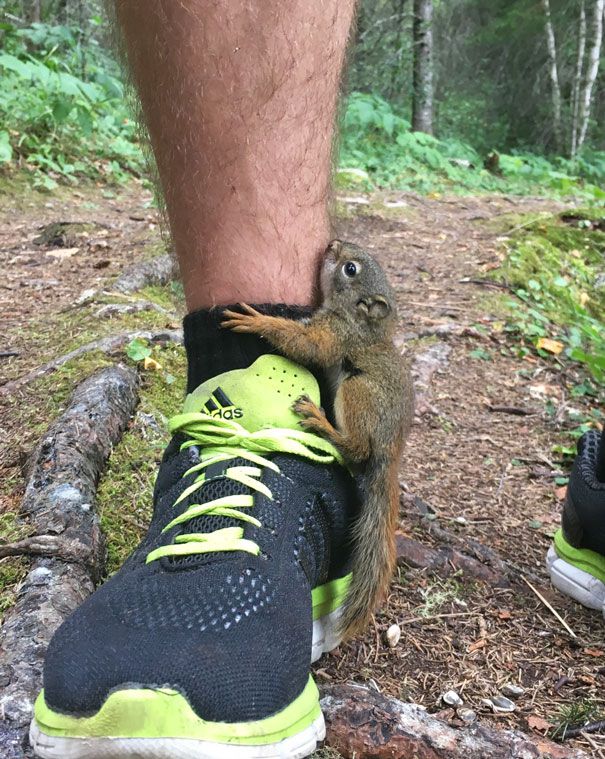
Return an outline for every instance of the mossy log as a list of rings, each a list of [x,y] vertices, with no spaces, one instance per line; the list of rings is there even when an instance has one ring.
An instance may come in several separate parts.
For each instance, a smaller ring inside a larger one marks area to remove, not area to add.
[[[36,558],[19,592],[15,606],[6,613],[0,636],[0,757],[24,756],[20,739],[31,718],[33,701],[40,689],[44,655],[52,634],[65,618],[92,592],[102,573],[105,559],[105,546],[94,505],[98,480],[112,449],[121,437],[138,403],[138,378],[135,370],[118,365],[94,373],[76,389],[65,412],[56,420],[42,439],[36,451],[20,512],[35,534],[29,539],[35,547]],[[49,555],[43,555],[45,544]]]

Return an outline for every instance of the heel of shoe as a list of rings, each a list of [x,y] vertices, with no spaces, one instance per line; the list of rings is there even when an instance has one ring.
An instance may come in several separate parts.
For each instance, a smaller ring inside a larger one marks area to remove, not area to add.
[[[553,544],[549,549],[546,560],[547,566],[553,585],[561,592],[569,596],[588,608],[599,610],[603,610],[605,599],[605,584],[598,578],[566,559],[559,556]]]

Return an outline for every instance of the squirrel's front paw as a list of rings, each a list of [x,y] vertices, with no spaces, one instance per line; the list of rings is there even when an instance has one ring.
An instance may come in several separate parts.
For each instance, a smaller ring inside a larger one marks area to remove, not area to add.
[[[227,309],[223,313],[224,318],[221,322],[221,327],[231,329],[236,332],[249,333],[259,333],[262,328],[263,315],[247,304],[240,303],[239,306],[245,313],[232,311]]]
[[[292,410],[297,414],[307,419],[315,419],[323,421],[325,419],[325,415],[322,409],[317,406],[309,397],[308,395],[301,395],[295,402],[292,407]]]

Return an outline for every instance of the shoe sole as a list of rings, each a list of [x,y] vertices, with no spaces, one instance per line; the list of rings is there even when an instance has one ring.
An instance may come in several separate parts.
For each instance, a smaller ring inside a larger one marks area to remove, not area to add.
[[[235,745],[206,741],[172,738],[69,738],[46,735],[33,720],[30,729],[30,742],[34,749],[36,755],[42,759],[169,759],[243,759],[302,759],[313,753],[318,742],[325,738],[325,724],[322,714],[310,726],[295,735],[273,744],[257,746],[251,745]]]
[[[603,568],[605,564],[605,558],[594,552],[587,549],[575,549],[564,539],[560,529],[547,553],[546,563],[553,585],[561,592],[569,596],[583,605],[589,608],[601,611],[605,618],[605,583],[603,579]]]
[[[44,718],[38,719],[38,711],[46,708],[41,694],[36,705],[36,715],[30,726],[30,742],[39,759],[167,759],[276,759],[302,759],[313,753],[317,745],[325,736],[325,723],[319,707],[318,694],[312,700],[318,711],[310,723],[294,734],[274,742],[261,742],[264,734],[260,728],[257,735],[250,735],[253,723],[240,723],[228,727],[236,742],[220,742],[211,740],[157,736],[153,737],[125,737],[53,735],[50,730],[45,732]],[[330,582],[313,590],[312,595],[313,621],[313,633],[311,662],[317,661],[322,654],[334,649],[340,643],[339,622],[342,615],[342,604],[350,582],[350,575]],[[48,710],[51,720],[57,718],[61,723],[62,717]],[[305,691],[311,686],[316,695],[316,687],[311,679]],[[247,734],[248,738],[238,742],[237,735]],[[115,728],[113,720],[109,719],[105,722]],[[184,709],[191,709],[184,701]],[[138,720],[142,718],[143,707]]]
[[[30,726],[30,742],[37,756],[43,759],[182,759],[300,759],[312,753],[318,741],[325,737],[325,726],[319,703],[319,692],[310,676],[307,684],[299,696],[281,711],[260,720],[236,723],[205,721],[197,715],[183,695],[171,689],[131,688],[112,692],[96,713],[86,717],[75,717],[56,712],[46,705],[43,692],[39,695],[34,708],[35,717]]]

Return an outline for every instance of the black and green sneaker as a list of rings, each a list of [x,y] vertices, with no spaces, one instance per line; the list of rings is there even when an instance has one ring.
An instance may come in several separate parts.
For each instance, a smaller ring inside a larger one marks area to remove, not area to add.
[[[337,451],[326,441],[301,429],[290,406],[303,393],[320,403],[318,383],[309,371],[277,355],[262,355],[247,368],[228,371],[205,382],[187,397],[183,413],[169,421],[174,437],[164,456],[155,488],[155,513],[147,535],[120,571],[98,590],[58,629],[49,647],[44,674],[44,689],[37,700],[29,737],[37,755],[46,759],[110,759],[166,757],[250,759],[308,756],[325,733],[316,686],[309,675],[309,663],[337,644],[336,624],[347,587],[348,533],[358,503],[354,484]]]
[[[555,535],[553,543],[547,554],[547,564],[552,581],[556,588],[588,607],[601,610],[605,617],[605,430],[601,436],[595,431],[589,431],[578,442],[578,453],[572,468],[562,515],[562,525]]]

